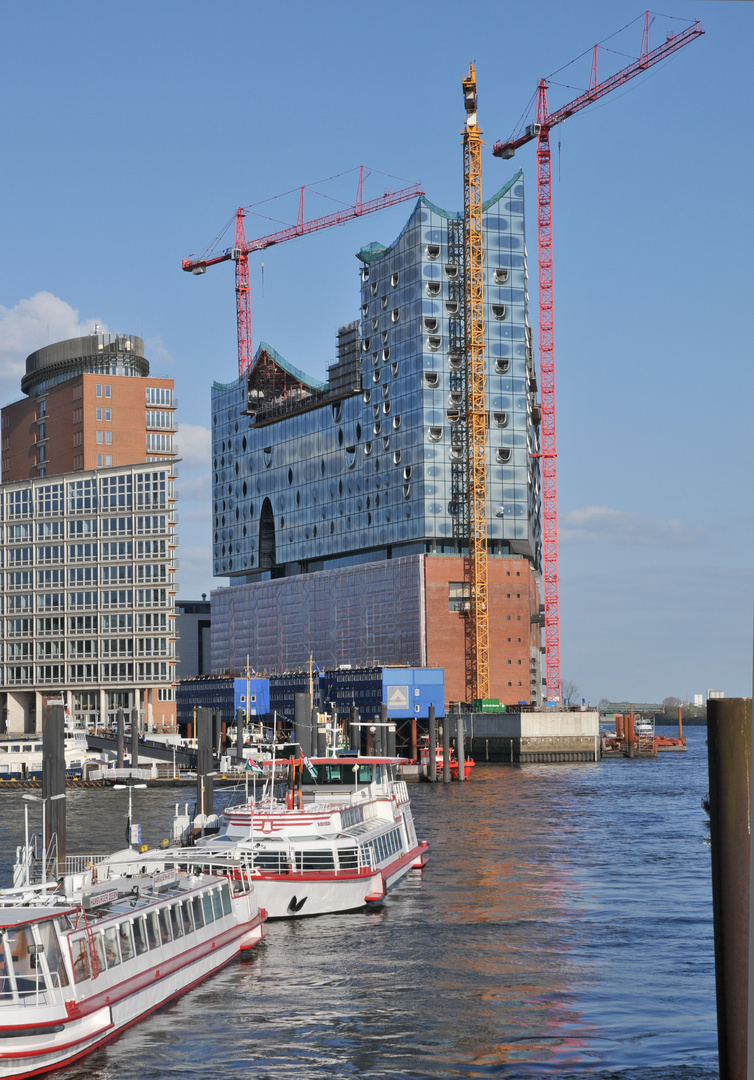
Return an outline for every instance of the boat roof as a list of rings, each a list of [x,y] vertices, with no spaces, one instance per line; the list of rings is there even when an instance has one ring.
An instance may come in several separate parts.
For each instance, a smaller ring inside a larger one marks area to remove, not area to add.
[[[40,906],[23,906],[0,908],[0,928],[7,929],[22,924],[47,920],[65,914],[75,914],[76,909],[72,907]]]
[[[370,764],[399,764],[407,759],[398,757],[378,756],[369,756],[353,755],[347,752],[337,757],[310,757],[309,760],[313,765],[322,764],[336,764],[344,762],[349,762],[353,764],[365,765]]]

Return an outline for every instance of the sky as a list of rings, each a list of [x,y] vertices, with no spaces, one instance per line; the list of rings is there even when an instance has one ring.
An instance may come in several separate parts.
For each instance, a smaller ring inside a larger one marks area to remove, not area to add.
[[[233,267],[225,263],[198,277],[181,272],[181,259],[203,251],[242,205],[256,204],[245,225],[250,239],[295,221],[301,184],[329,196],[306,195],[307,219],[355,201],[355,166],[368,166],[365,199],[415,181],[444,209],[462,209],[461,77],[476,62],[480,124],[484,130],[483,195],[492,195],[520,166],[525,174],[531,317],[537,337],[536,179],[533,143],[505,162],[491,156],[492,143],[513,133],[542,76],[551,75],[549,103],[553,111],[588,85],[593,44],[610,38],[599,54],[599,78],[630,62],[641,44],[641,9],[623,0],[452,3],[239,2],[14,3],[5,0],[0,131],[5,158],[0,180],[3,261],[0,267],[0,404],[18,399],[26,354],[48,343],[101,327],[144,337],[153,373],[174,377],[179,408],[180,596],[188,600],[225,583],[211,577],[209,386],[237,377]],[[706,35],[552,131],[557,405],[561,670],[590,699],[650,701],[720,689],[730,696],[752,693],[752,359],[746,312],[751,308],[752,209],[748,190],[754,156],[742,109],[754,22],[752,4],[666,1],[650,32],[650,48],[698,18]],[[334,358],[337,327],[360,312],[356,251],[371,240],[393,241],[411,211],[408,203],[268,250],[250,258],[254,349],[264,339],[297,366],[319,377]]]

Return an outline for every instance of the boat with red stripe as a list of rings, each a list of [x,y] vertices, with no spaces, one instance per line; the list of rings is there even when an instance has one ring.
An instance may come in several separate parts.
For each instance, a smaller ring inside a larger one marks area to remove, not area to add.
[[[250,873],[238,871],[238,859],[203,858],[200,865],[181,867],[171,852],[142,854],[128,848],[48,886],[23,886],[0,895],[0,1079],[17,1080],[67,1065],[118,1035],[121,1031],[201,982],[265,938],[265,911],[259,907]]]
[[[199,839],[196,846],[209,853],[247,858],[256,893],[270,918],[288,918],[355,910],[379,902],[413,870],[422,870],[428,858],[428,844],[417,839],[406,783],[396,777],[401,758],[366,756],[346,753],[336,757],[293,758],[285,763],[285,779],[277,781],[282,763],[268,776],[259,800],[252,796],[222,812],[219,835]]]

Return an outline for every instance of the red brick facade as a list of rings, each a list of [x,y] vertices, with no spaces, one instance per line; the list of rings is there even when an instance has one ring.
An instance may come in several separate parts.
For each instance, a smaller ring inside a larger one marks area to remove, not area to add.
[[[532,671],[532,655],[539,655],[542,631],[538,621],[540,598],[535,577],[528,560],[521,558],[490,558],[488,562],[490,669],[490,696],[508,704],[532,700],[532,691],[537,692],[537,701],[541,700],[540,664]],[[426,556],[425,561],[426,627],[426,664],[445,668],[445,695],[447,701],[469,701],[465,672],[465,631],[467,614],[450,610],[449,584],[463,582],[463,558],[448,556]]]

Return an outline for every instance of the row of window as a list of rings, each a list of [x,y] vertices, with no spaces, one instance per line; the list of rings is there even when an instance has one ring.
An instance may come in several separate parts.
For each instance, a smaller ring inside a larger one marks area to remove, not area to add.
[[[102,536],[159,533],[167,533],[173,521],[165,515],[133,517],[126,517],[91,519],[76,519],[68,522],[68,538],[97,536],[98,530]],[[5,525],[5,540],[9,544],[32,540],[34,535],[33,525],[28,523]],[[46,521],[37,523],[36,536],[37,540],[47,540],[64,539],[64,521]],[[3,526],[0,524],[0,541],[3,541]],[[144,553],[149,552],[145,546]]]
[[[125,607],[134,607],[134,598],[137,606],[165,606],[169,603],[170,595],[167,588],[134,589],[92,591],[79,591],[66,594],[68,610]],[[27,593],[11,594],[4,598],[7,615],[23,612],[30,612],[34,609],[33,596]],[[36,611],[52,610],[57,611],[66,610],[65,593],[36,593]],[[0,614],[2,614],[2,598],[0,596]]]
[[[134,614],[129,612],[121,612],[112,614],[76,615],[68,617],[68,633],[75,634],[118,633],[129,633],[133,631],[134,623]],[[19,618],[6,620],[6,637],[31,637],[35,633],[42,636],[63,635],[66,631],[66,618],[62,616],[49,616],[40,618]],[[167,632],[170,615],[164,612],[140,612],[136,614],[136,632]],[[2,633],[2,623],[0,623],[0,633]]]
[[[98,654],[103,657],[116,656],[132,657],[134,653],[138,656],[168,656],[173,654],[175,644],[164,637],[146,638],[140,637],[136,639],[136,649],[133,637],[77,640],[68,640],[68,657],[72,659],[81,656],[96,658]],[[33,641],[8,641],[5,647],[6,661],[29,661],[33,659]],[[51,659],[56,660],[64,657],[64,641],[36,641],[36,659],[41,660]],[[0,658],[2,658],[3,646],[0,641]]]
[[[69,585],[97,584],[98,580],[102,584],[132,583],[134,579],[134,566],[127,564],[108,566],[77,566],[68,568],[67,581]],[[166,582],[168,578],[168,565],[165,563],[136,565],[136,582]],[[37,569],[36,574],[36,588],[63,587],[66,582],[65,568],[58,569]],[[10,590],[34,588],[34,570],[17,570],[6,573],[6,588]],[[0,590],[3,586],[3,574],[0,572]],[[78,545],[85,547],[89,545]]]
[[[99,482],[96,478],[67,482],[67,508],[69,513],[96,510],[98,506],[106,510],[130,505],[134,489],[137,507],[165,506],[168,498],[174,497],[169,486],[172,481],[171,474],[165,470],[100,478]],[[39,485],[35,490],[36,498],[36,511],[38,516],[61,515],[65,512],[64,483]],[[6,491],[5,500],[6,517],[10,519],[33,516],[32,487]]]
[[[228,885],[224,885],[183,900],[176,901],[155,911],[125,919],[118,924],[93,930],[94,956],[86,933],[71,939],[71,952],[75,982],[80,983],[138,957],[197,931],[231,913],[231,902]],[[95,956],[97,972],[93,972]]]
[[[47,685],[59,683],[88,683],[102,681],[133,682],[135,677],[138,681],[168,680],[172,675],[173,668],[166,661],[147,661],[138,663],[106,663],[54,664],[33,666],[29,665],[7,665],[5,669],[6,675],[5,681],[7,685],[29,685],[36,682]]]

